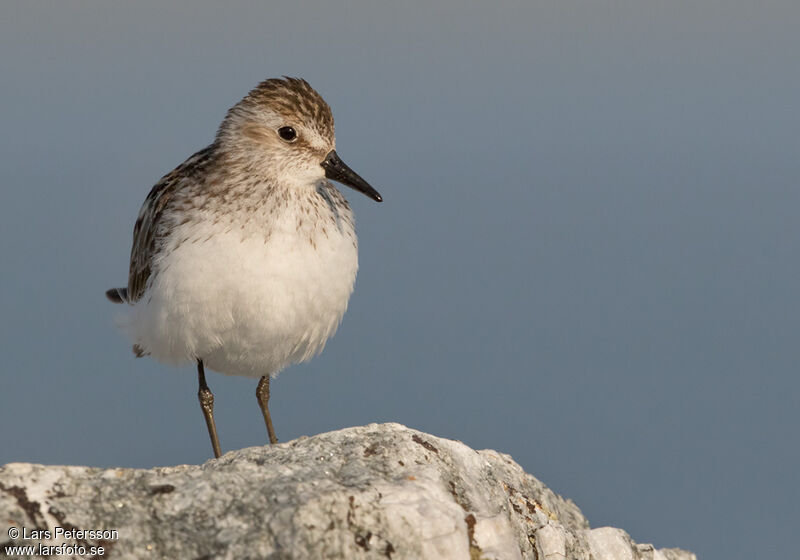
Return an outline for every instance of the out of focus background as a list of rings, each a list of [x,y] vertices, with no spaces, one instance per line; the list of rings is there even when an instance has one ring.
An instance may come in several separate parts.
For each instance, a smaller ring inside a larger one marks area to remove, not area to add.
[[[350,309],[338,333],[318,359],[285,371],[273,384],[272,413],[281,440],[374,422],[394,421],[473,446],[506,452],[557,492],[576,500],[594,526],[622,526],[638,541],[690,549],[703,558],[793,558],[797,520],[800,332],[800,137],[800,4],[792,1],[500,2],[489,3],[261,2],[5,2],[0,9],[0,256],[0,461],[139,467],[203,462],[212,456],[191,367],[177,369],[134,357],[102,292],[126,282],[133,222],[153,182],[211,141],[224,112],[261,79],[283,75],[303,76],[328,100],[337,121],[337,151],[386,198],[381,206],[346,189],[358,219],[362,265]],[[223,451],[267,442],[251,380],[209,374]]]

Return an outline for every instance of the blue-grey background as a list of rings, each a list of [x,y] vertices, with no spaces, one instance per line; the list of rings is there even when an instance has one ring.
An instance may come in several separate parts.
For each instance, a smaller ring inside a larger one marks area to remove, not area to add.
[[[343,3],[89,2],[5,2],[0,9],[0,197],[0,384],[0,463],[16,461],[138,467],[203,462],[211,452],[198,402],[194,368],[176,369],[133,357],[102,291],[125,283],[133,222],[152,183],[210,140],[226,110],[260,80],[285,74],[306,77],[335,110],[339,154],[386,197],[381,206],[348,190],[358,218],[362,264],[351,306],[338,334],[314,362],[285,371],[273,385],[272,411],[281,440],[372,422],[394,421],[478,447],[505,451],[556,491],[577,501],[593,524],[624,527],[638,541],[691,549],[704,558],[792,557],[798,516],[799,341],[800,67],[800,3],[781,1],[608,1],[381,3],[368,1]],[[223,449],[264,444],[266,436],[254,395],[255,380],[210,375]]]

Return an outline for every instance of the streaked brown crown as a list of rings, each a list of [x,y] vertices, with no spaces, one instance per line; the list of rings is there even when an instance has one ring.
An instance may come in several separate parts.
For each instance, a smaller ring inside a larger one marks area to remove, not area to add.
[[[271,111],[279,113],[289,121],[293,119],[299,119],[308,124],[312,123],[322,137],[332,139],[334,134],[334,123],[331,109],[321,96],[304,80],[297,78],[285,77],[281,79],[267,79],[256,86],[235,106],[229,112],[228,119],[234,114],[257,111],[263,107],[268,107]]]

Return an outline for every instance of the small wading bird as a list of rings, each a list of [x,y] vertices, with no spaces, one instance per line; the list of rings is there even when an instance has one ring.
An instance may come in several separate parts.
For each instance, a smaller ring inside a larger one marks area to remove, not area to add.
[[[336,330],[345,311],[357,272],[357,241],[351,207],[329,180],[338,181],[381,203],[381,195],[341,160],[335,150],[334,125],[330,107],[306,81],[294,78],[264,80],[228,111],[212,144],[192,156],[158,182],[149,193],[135,223],[127,287],[107,290],[109,300],[130,305],[120,323],[133,341],[136,357],[148,355],[159,361],[176,365],[197,362],[199,398],[216,458],[221,454],[213,412],[214,398],[206,382],[204,366],[225,374],[260,378],[256,393],[271,443],[277,442],[268,407],[270,379],[289,364],[304,362],[319,352]]]

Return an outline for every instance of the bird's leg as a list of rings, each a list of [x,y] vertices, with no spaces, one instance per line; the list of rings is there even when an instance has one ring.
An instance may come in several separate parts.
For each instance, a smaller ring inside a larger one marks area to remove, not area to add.
[[[262,411],[268,434],[270,443],[275,444],[279,442],[275,434],[270,414],[268,407],[268,403],[270,395],[270,380],[269,376],[262,376],[257,387],[256,394],[259,405]]]
[[[214,453],[215,458],[219,458],[221,454],[220,446],[213,414],[214,397],[207,384],[205,378],[203,362],[198,359],[197,363],[199,384],[198,397],[206,422]]]

